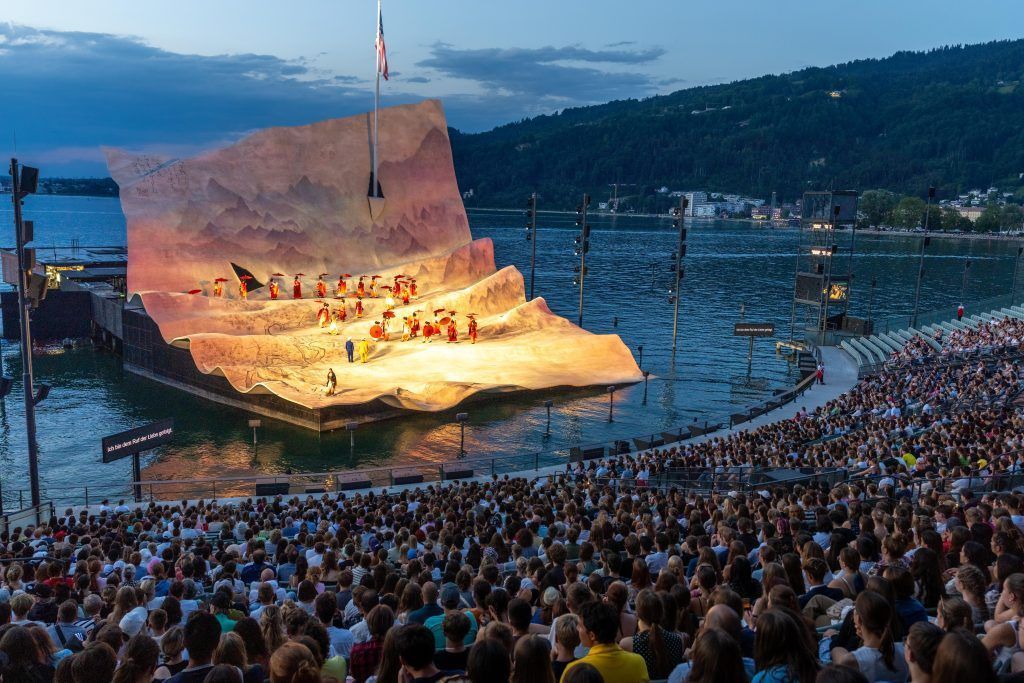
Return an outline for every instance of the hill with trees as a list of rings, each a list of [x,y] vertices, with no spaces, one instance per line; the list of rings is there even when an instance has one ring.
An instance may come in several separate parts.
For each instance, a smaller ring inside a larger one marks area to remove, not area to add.
[[[638,211],[664,211],[672,201],[655,188],[735,192],[765,198],[775,190],[781,199],[796,199],[805,189],[885,189],[896,193],[924,197],[928,186],[937,186],[939,198],[950,198],[970,188],[999,187],[1024,200],[1024,39],[965,46],[948,46],[925,52],[901,52],[892,56],[684,90],[667,95],[577,108],[516,122],[474,135],[450,131],[460,189],[474,191],[468,206],[520,206],[531,191],[540,193],[543,208],[573,208],[585,190],[601,201],[609,197],[612,183],[621,183],[618,195],[629,195],[627,206]]]

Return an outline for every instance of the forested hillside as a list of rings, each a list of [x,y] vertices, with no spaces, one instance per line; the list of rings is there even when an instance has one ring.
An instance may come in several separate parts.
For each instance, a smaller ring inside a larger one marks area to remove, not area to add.
[[[530,191],[540,192],[543,208],[572,208],[584,190],[599,200],[609,197],[611,182],[624,183],[619,195],[631,195],[630,205],[637,210],[662,210],[669,200],[655,189],[729,191],[767,198],[773,190],[783,199],[794,199],[806,189],[884,189],[922,197],[929,185],[937,186],[940,199],[973,187],[1018,191],[1024,183],[1024,40],[939,48],[925,53],[902,52],[881,60],[868,60],[680,91],[643,100],[617,101],[512,123],[478,135],[451,131],[455,163],[461,189],[474,191],[468,206],[519,206]]]

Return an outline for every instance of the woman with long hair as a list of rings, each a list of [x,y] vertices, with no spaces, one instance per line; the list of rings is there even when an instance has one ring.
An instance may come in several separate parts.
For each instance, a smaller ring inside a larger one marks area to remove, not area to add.
[[[758,672],[751,683],[814,683],[819,666],[814,650],[810,648],[802,626],[791,611],[781,608],[772,608],[759,615],[755,640],[755,661]]]
[[[983,572],[972,564],[962,564],[957,572],[954,583],[956,589],[967,603],[971,606],[975,628],[981,627],[990,617],[985,597],[988,580]]]
[[[954,629],[945,635],[937,648],[933,662],[930,683],[962,683],[967,680],[973,683],[996,683],[997,679],[989,654],[982,642],[971,632],[964,629]]]
[[[160,650],[155,640],[146,634],[140,633],[131,638],[127,644],[119,666],[114,673],[112,683],[150,683],[154,678],[160,654]]]
[[[637,626],[637,617],[629,613],[627,608],[630,595],[630,591],[624,583],[620,581],[614,581],[607,589],[605,596],[605,602],[615,607],[619,620],[618,638],[622,638],[631,636],[636,632]]]
[[[942,571],[938,555],[929,547],[920,547],[915,551],[910,564],[910,572],[915,582],[915,596],[926,609],[934,609],[945,594],[945,587],[942,577]]]
[[[663,617],[663,607],[661,599],[654,591],[647,589],[638,594],[636,604],[638,623],[638,631],[630,638],[625,638],[619,643],[623,649],[641,655],[644,659],[651,679],[667,678],[671,671],[683,660],[683,641],[679,634],[666,631],[661,625]]]
[[[258,622],[253,617],[246,617],[236,622],[233,632],[240,637],[244,645],[247,659],[250,664],[258,664],[264,672],[268,670],[270,653]]]
[[[3,680],[18,683],[44,683],[53,679],[54,673],[54,668],[47,664],[42,663],[42,657],[35,640],[27,628],[20,626],[13,626],[6,631],[0,639],[0,651],[7,656],[8,662],[3,674]]]
[[[398,605],[396,620],[396,624],[403,625],[407,623],[409,614],[423,607],[422,590],[420,586],[415,582],[411,582],[406,585],[401,594]]]
[[[272,655],[278,648],[287,641],[281,608],[276,605],[268,605],[261,612],[259,622],[261,631],[269,653]]]
[[[551,645],[547,639],[536,635],[525,635],[518,640],[514,648],[513,667],[512,675],[510,679],[510,683],[555,683],[551,661]]]
[[[691,668],[685,683],[728,683],[747,680],[741,649],[736,640],[723,630],[716,628],[708,628],[700,633],[691,652]]]
[[[398,683],[402,671],[402,667],[395,641],[395,634],[398,630],[396,620],[396,628],[390,629],[385,637],[376,674],[367,679],[368,683]]]
[[[854,610],[854,622],[857,634],[863,643],[861,647],[851,652],[842,648],[833,648],[832,659],[835,663],[858,669],[870,683],[880,680],[885,681],[907,680],[909,674],[903,651],[903,645],[895,643],[891,629],[892,613],[894,609],[881,594],[866,590],[857,597]]]

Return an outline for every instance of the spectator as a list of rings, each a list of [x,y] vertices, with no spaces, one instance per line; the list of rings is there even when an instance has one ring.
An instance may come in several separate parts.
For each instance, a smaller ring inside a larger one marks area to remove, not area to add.
[[[904,656],[902,643],[895,643],[891,631],[891,626],[893,608],[882,595],[871,591],[865,591],[858,596],[854,612],[854,621],[857,632],[863,642],[862,646],[851,652],[841,648],[832,649],[832,661],[859,670],[872,683],[876,681],[891,681],[895,683],[908,680],[909,674]]]
[[[442,628],[445,640],[445,646],[434,653],[434,662],[438,669],[445,671],[466,671],[469,651],[466,645],[467,638],[470,630],[470,616],[466,612],[455,610],[446,614],[442,624]]]
[[[937,648],[933,662],[930,683],[962,683],[967,680],[973,683],[994,683],[998,680],[985,647],[973,633],[963,629],[954,629],[945,635]]]
[[[515,646],[513,670],[510,683],[556,683],[551,664],[551,650],[550,645],[546,639],[537,635],[526,635],[518,640]]]
[[[309,648],[297,642],[288,642],[276,650],[271,657],[270,666],[270,683],[320,683],[321,679],[319,668]]]
[[[190,618],[184,629],[184,640],[189,655],[188,666],[168,679],[168,683],[202,683],[209,670],[213,668],[212,660],[213,654],[219,642],[222,630],[220,622],[214,615],[203,612],[196,612]]]
[[[146,634],[138,634],[131,638],[126,645],[124,654],[117,669],[114,673],[112,683],[150,683],[153,679],[157,668],[160,651],[156,642]]]
[[[910,676],[911,683],[928,683],[933,669],[933,664],[936,652],[945,634],[942,629],[928,622],[920,622],[913,625],[910,629],[905,644],[904,653]]]
[[[555,656],[551,664],[555,680],[559,682],[565,669],[571,662],[576,661],[575,652],[580,643],[580,638],[578,628],[578,618],[570,613],[558,621],[555,636]]]
[[[350,659],[350,674],[356,683],[363,683],[375,672],[380,661],[384,639],[394,623],[394,614],[391,608],[385,605],[377,605],[367,614],[366,621],[370,636],[368,641],[355,644],[352,649]]]
[[[590,648],[587,656],[568,665],[563,674],[563,678],[569,675],[573,668],[583,663],[594,666],[600,673],[605,683],[641,683],[650,680],[644,660],[640,655],[625,652],[616,642],[616,637],[619,630],[619,620],[616,610],[610,605],[600,602],[591,602],[581,608],[581,619],[578,629],[582,646]]]
[[[662,602],[653,590],[646,589],[637,594],[636,605],[638,624],[638,631],[630,638],[624,638],[619,645],[625,650],[638,654],[644,659],[649,676],[654,679],[666,678],[683,659],[683,642],[678,634],[669,632],[662,628],[663,608]]]
[[[415,623],[399,627],[394,636],[395,647],[400,662],[408,680],[412,683],[434,683],[451,672],[441,671],[434,663],[434,635],[424,626]]]
[[[757,621],[755,656],[758,672],[751,683],[814,683],[820,665],[813,653],[813,644],[807,641],[807,637],[797,615],[787,608],[774,608],[766,611],[760,615]]]

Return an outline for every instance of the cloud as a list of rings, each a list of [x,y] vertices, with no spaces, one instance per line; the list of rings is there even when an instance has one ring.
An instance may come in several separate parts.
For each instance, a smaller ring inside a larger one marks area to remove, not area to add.
[[[561,101],[567,104],[581,104],[642,95],[657,88],[647,74],[608,69],[607,65],[628,66],[646,65],[660,58],[666,52],[660,48],[637,50],[593,50],[577,46],[529,48],[503,48],[459,49],[443,42],[431,46],[431,56],[417,63],[418,67],[429,68],[449,77],[474,81],[491,93],[503,93],[543,98],[548,101]],[[603,69],[595,68],[592,64],[606,65]]]
[[[603,46],[606,48],[613,48],[634,45],[636,44],[636,41],[632,41],[626,40],[627,41],[622,41],[610,43]]]
[[[0,146],[17,137],[20,155],[30,162],[32,152],[55,163],[94,158],[99,145],[137,147],[154,145],[199,147],[238,137],[248,131],[272,125],[294,125],[364,111],[373,104],[369,89],[353,76],[325,76],[301,60],[288,61],[271,55],[247,54],[204,56],[174,53],[147,45],[137,38],[96,33],[51,31],[0,22],[0,75],[6,102],[10,103],[0,121]],[[93,172],[103,172],[101,166],[92,166]]]
[[[415,77],[404,78],[402,81],[412,83],[428,83],[432,80],[423,76],[413,76]]]

